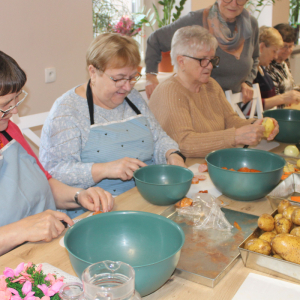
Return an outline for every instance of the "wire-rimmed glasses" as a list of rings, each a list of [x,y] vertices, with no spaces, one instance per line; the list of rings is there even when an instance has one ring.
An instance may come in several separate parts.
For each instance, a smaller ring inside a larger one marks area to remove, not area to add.
[[[218,66],[220,61],[220,57],[216,56],[212,58],[208,59],[210,58],[198,58],[186,55],[183,55],[183,56],[194,59],[195,60],[199,61],[200,65],[202,68],[206,68],[209,64],[210,63],[212,64],[213,68],[219,67]]]
[[[131,78],[127,78],[115,79],[111,76],[107,74],[104,72],[105,75],[109,77],[112,81],[114,81],[117,88],[120,88],[124,86],[127,82],[128,81],[131,86],[134,86],[136,83],[142,76],[141,74],[137,72],[138,75],[135,75],[135,76]]]
[[[17,107],[24,101],[28,94],[26,91],[22,90],[10,101],[14,101],[15,105],[14,106],[10,106],[7,110],[4,110],[0,109],[0,111],[2,114],[1,118],[0,119],[4,118],[7,115],[15,108]]]

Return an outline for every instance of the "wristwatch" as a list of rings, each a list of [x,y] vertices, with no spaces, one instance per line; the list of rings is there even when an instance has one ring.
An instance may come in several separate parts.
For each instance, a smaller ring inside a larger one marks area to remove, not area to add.
[[[175,152],[171,152],[169,156],[173,154],[176,154],[182,157],[185,163],[186,159],[186,157],[179,151],[173,151]]]
[[[249,81],[245,81],[245,82],[249,87],[253,87],[253,84]]]
[[[81,206],[83,206],[79,203],[78,198],[78,197],[81,191],[82,193],[83,189],[82,189],[78,191],[77,191],[74,196],[74,199],[77,204]]]

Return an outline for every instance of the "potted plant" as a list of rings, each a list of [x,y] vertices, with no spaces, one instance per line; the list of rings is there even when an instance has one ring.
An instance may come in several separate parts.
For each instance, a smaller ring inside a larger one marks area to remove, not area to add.
[[[160,16],[159,11],[157,7],[153,4],[153,8],[155,12],[156,20],[159,28],[164,27],[162,26],[168,25],[177,20],[180,16],[185,4],[186,0],[181,0],[179,4],[179,6],[175,5],[175,11],[173,14],[172,11],[173,9],[175,4],[175,0],[161,0],[157,3],[162,6],[163,17],[161,19]],[[162,52],[162,58],[161,62],[158,67],[159,71],[162,72],[173,72],[173,67],[171,63],[170,52],[170,51],[166,52]]]
[[[292,27],[296,28],[297,35],[296,36],[296,44],[298,44],[299,38],[299,32],[300,22],[299,18],[300,4],[300,0],[290,0],[290,13],[289,20]]]

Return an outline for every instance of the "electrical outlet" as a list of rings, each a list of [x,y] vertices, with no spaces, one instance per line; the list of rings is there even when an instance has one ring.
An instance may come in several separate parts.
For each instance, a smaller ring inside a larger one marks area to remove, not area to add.
[[[54,68],[46,68],[45,71],[45,83],[50,83],[55,81],[56,79],[56,69]]]

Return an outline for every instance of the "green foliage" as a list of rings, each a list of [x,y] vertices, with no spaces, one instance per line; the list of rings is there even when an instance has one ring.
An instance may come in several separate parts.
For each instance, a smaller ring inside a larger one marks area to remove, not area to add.
[[[250,0],[246,3],[245,7],[248,11],[258,19],[261,13],[265,7],[275,3],[275,0]]]
[[[151,14],[151,9],[150,9],[146,12],[145,13],[145,8],[144,6],[141,10],[141,12],[135,13],[132,14],[132,17],[136,24],[140,27],[141,27],[144,25],[151,28],[152,30],[153,32],[154,30],[153,26],[156,23],[155,14],[153,11]]]
[[[124,15],[130,15],[127,7],[122,0],[114,0],[113,3],[109,0],[93,0],[93,31],[95,36],[101,33],[110,32],[112,28],[112,24],[120,19]]]
[[[300,0],[290,0],[290,13],[289,20],[291,25],[295,27],[297,27],[297,23],[298,25],[300,21],[299,18],[300,4]]]
[[[162,11],[163,9],[163,15],[162,19],[160,18],[158,9],[153,3],[153,7],[158,25],[159,28],[164,27],[162,26],[168,25],[177,20],[180,16],[185,4],[186,0],[181,0],[179,4],[179,6],[175,5],[175,10],[176,12],[172,14],[172,8],[173,10],[175,4],[175,0],[161,0],[157,3],[162,6],[163,6]]]

